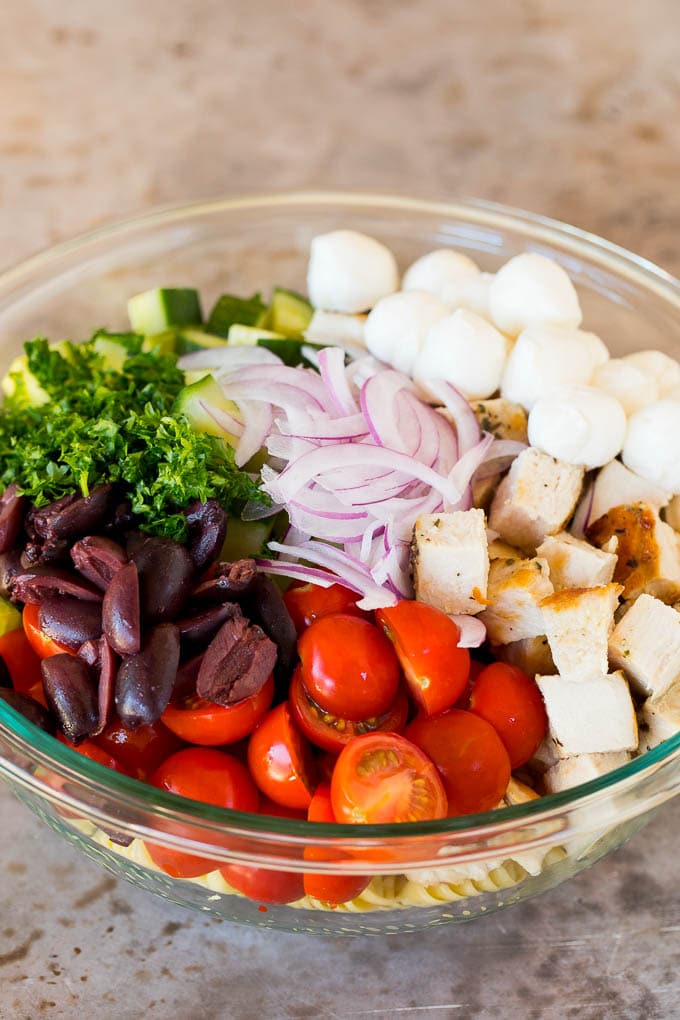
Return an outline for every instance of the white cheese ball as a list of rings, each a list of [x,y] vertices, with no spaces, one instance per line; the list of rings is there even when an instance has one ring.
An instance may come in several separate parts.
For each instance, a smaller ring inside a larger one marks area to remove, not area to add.
[[[456,304],[459,294],[469,281],[481,275],[479,268],[473,260],[464,254],[448,249],[437,249],[416,260],[405,272],[402,283],[402,290],[421,290],[432,294],[447,304]]]
[[[569,327],[577,327],[583,319],[576,291],[567,273],[557,262],[538,253],[525,253],[513,257],[498,270],[490,287],[489,303],[492,320],[502,332],[515,336],[527,327],[539,324],[556,324]]]
[[[637,367],[641,371],[655,380],[657,384],[660,397],[665,397],[666,393],[680,384],[680,363],[668,355],[658,350],[642,350],[625,356],[622,360]]]
[[[380,300],[368,315],[365,326],[364,339],[369,352],[375,357],[402,372],[411,375],[417,357],[432,326],[449,315],[450,311],[446,305],[431,294],[420,291],[396,292]]]
[[[382,298],[396,291],[399,285],[398,267],[394,256],[388,248],[373,238],[352,230],[337,230],[312,238],[307,278],[309,300],[315,308],[352,314],[369,310]]]
[[[626,416],[622,407],[616,399],[596,388],[582,385],[566,385],[554,390],[536,403],[529,414],[528,435],[530,444],[562,462],[584,466],[588,469],[600,467],[612,460],[621,451],[626,433]]]
[[[455,386],[469,399],[489,397],[498,389],[506,358],[507,340],[497,329],[476,313],[461,308],[435,324],[428,332],[421,350],[414,363],[413,377],[430,397],[427,380],[443,379]]]
[[[638,367],[635,363],[624,359],[611,359],[596,368],[592,380],[592,384],[608,393],[619,401],[627,415],[631,415],[643,407],[659,398],[659,390],[656,380]]]
[[[624,444],[622,458],[625,466],[642,477],[675,494],[680,494],[680,402],[668,399],[663,399],[647,405],[630,417]]]
[[[589,384],[596,368],[608,360],[609,354],[603,342],[595,335],[578,329],[552,325],[540,325],[526,328],[519,336],[507,360],[501,384],[501,396],[530,410],[539,399],[557,386],[570,383]]]

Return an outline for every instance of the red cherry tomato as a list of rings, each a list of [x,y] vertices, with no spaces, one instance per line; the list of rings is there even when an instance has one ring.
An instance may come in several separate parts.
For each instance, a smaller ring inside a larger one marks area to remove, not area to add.
[[[293,902],[303,897],[305,893],[302,873],[298,873],[272,870],[242,865],[225,865],[219,870],[229,885],[250,899],[267,904],[285,904]]]
[[[428,716],[437,714],[451,707],[464,692],[470,669],[469,650],[458,647],[460,629],[447,615],[426,603],[410,600],[402,600],[392,607],[377,610],[376,619],[394,645],[412,696],[418,707]]]
[[[470,670],[467,682],[463,692],[455,703],[453,707],[464,710],[468,709],[473,686],[475,679],[485,667],[485,664],[471,658],[470,663]]]
[[[195,695],[174,699],[166,708],[161,718],[166,727],[182,739],[190,743],[206,746],[215,746],[233,743],[250,734],[264,716],[271,705],[274,693],[274,681],[271,675],[259,692],[232,705],[226,706],[207,701]]]
[[[447,799],[443,784],[435,765],[420,748],[403,737],[392,733],[372,733],[355,738],[342,750],[335,767],[331,783],[331,797],[334,816],[342,823],[384,823],[421,821],[445,817],[447,812]]]
[[[130,775],[131,773],[116,759],[90,740],[86,740],[77,745],[72,744],[60,732],[56,738],[68,747],[91,760],[99,763],[120,773]]]
[[[129,773],[139,779],[145,780],[168,758],[182,748],[182,742],[159,721],[150,725],[141,725],[135,730],[126,729],[121,722],[115,719],[106,726],[102,733],[92,739],[103,751],[121,762]]]
[[[41,629],[39,619],[39,604],[25,604],[22,615],[23,628],[30,645],[38,657],[42,659],[61,653],[75,654],[74,650],[58,643],[46,635]]]
[[[302,682],[312,698],[324,711],[345,719],[361,720],[384,714],[396,698],[399,682],[399,664],[391,644],[375,626],[364,619],[346,614],[332,614],[321,618],[304,631],[298,643],[302,672]]]
[[[289,701],[294,718],[305,736],[314,744],[323,749],[337,754],[352,738],[367,732],[379,731],[401,732],[405,725],[408,713],[408,701],[404,691],[399,691],[394,701],[385,713],[377,717],[358,721],[337,717],[323,711],[311,698],[302,681],[300,667],[294,671],[289,690]]]
[[[333,906],[352,900],[361,894],[368,884],[369,879],[363,876],[347,875],[336,875],[317,873],[304,873],[304,890],[307,895]],[[314,822],[335,823],[336,819],[332,809],[330,785],[322,782],[315,792],[308,810],[308,820]],[[305,848],[304,860],[324,862],[338,861],[350,857],[341,851],[329,851],[317,846]]]
[[[21,693],[29,694],[32,688],[37,684],[42,685],[42,677],[39,658],[33,650],[24,631],[21,627],[0,636],[0,655],[7,666],[14,689]]]
[[[504,746],[493,727],[471,712],[451,709],[441,715],[429,718],[419,717],[407,727],[406,737],[423,750],[436,765],[441,775],[448,799],[448,815],[462,815],[490,810],[498,804],[506,790],[510,777],[510,761]]]
[[[295,724],[288,703],[282,703],[268,713],[253,732],[248,745],[248,765],[252,776],[260,791],[272,800],[286,807],[304,810],[309,806],[315,783],[315,765],[310,746]]]
[[[283,596],[286,606],[299,635],[318,618],[337,612],[362,615],[362,611],[356,608],[356,603],[361,596],[338,584],[333,584],[326,588],[309,583],[293,583]]]
[[[174,754],[163,763],[150,778],[151,784],[174,794],[239,811],[257,812],[259,807],[259,794],[245,766],[232,756],[217,750],[205,748],[186,748]],[[146,848],[153,861],[168,874],[177,878],[193,878],[217,869],[215,861],[157,845],[147,843]]]
[[[543,700],[535,681],[514,665],[498,662],[488,666],[480,672],[473,685],[470,701],[470,711],[484,719],[493,726],[507,750],[513,771],[531,758],[546,734],[548,722]]]
[[[261,794],[260,797],[260,814],[267,816],[291,819],[300,820],[306,820],[308,814],[304,810],[289,808],[275,802]]]

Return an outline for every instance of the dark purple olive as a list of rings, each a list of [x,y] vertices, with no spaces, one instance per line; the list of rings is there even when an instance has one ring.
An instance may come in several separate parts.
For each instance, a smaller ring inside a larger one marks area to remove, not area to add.
[[[20,559],[20,554],[18,550],[12,550],[4,554],[0,555],[0,597],[7,598],[11,597],[13,582],[16,576],[24,572]]]
[[[27,501],[23,496],[17,494],[18,486],[12,482],[4,491],[0,497],[0,553],[7,553],[14,545],[21,529],[23,524]]]
[[[21,564],[26,570],[38,564],[42,566],[69,562],[69,541],[64,538],[41,542],[29,541],[21,553]]]
[[[114,697],[117,666],[117,657],[105,638],[99,642],[100,649],[99,662],[100,666],[98,690],[98,711],[99,715],[98,722],[94,735],[100,734],[106,726],[109,718]]]
[[[102,606],[98,603],[81,601],[75,598],[59,596],[49,596],[40,603],[38,614],[41,631],[51,639],[66,647],[77,651],[84,642],[100,639],[102,631]]]
[[[240,601],[251,588],[257,576],[257,569],[254,559],[243,559],[229,563],[218,564],[215,577],[202,583],[195,587],[192,593],[192,600],[216,603],[228,601]]]
[[[182,698],[196,696],[196,684],[198,675],[203,658],[203,652],[197,655],[180,665],[177,674],[172,697]]]
[[[182,639],[195,643],[201,642],[206,643],[211,640],[221,625],[234,614],[235,607],[233,603],[222,603],[221,605],[211,606],[190,616],[184,617],[176,622]]]
[[[76,744],[94,733],[98,724],[98,708],[97,691],[86,663],[81,659],[68,653],[61,653],[42,660],[41,666],[44,692],[50,708],[56,717],[59,727],[70,742]]]
[[[99,667],[101,656],[101,639],[99,640],[89,640],[84,642],[77,651],[77,655],[91,667]]]
[[[151,629],[147,634],[141,650],[137,654],[124,656],[117,674],[115,688],[115,702],[119,718],[123,725],[132,730],[144,724],[152,724],[158,720],[169,702],[175,684],[179,661],[179,632],[175,624],[163,623]]]
[[[104,635],[112,649],[120,655],[130,655],[139,651],[141,640],[139,580],[136,565],[131,561],[118,570],[114,575],[104,596],[102,611],[102,619]]]
[[[170,539],[146,536],[134,536],[127,544],[130,557],[137,566],[140,582],[140,599],[142,615],[145,621],[153,623],[174,620],[180,613],[190,593],[194,574],[194,564],[185,547]]]
[[[276,645],[278,653],[276,668],[276,678],[278,683],[288,683],[297,658],[297,636],[296,629],[279,589],[273,581],[263,573],[258,573],[242,604],[243,611],[249,619],[260,626],[265,633]]]
[[[40,704],[28,696],[15,691],[2,688],[0,692],[0,700],[5,702],[39,728],[53,735],[56,731],[56,725],[53,716]]]
[[[210,499],[204,502],[195,501],[183,511],[189,526],[189,552],[197,570],[201,571],[217,558],[222,548],[226,536],[227,522],[227,514],[216,499]]]
[[[119,544],[110,539],[100,536],[86,536],[75,543],[70,551],[71,558],[78,572],[102,590],[106,591],[113,577],[128,561],[126,553]]]
[[[275,645],[258,626],[249,626],[247,620],[239,613],[224,623],[216,636],[205,651],[197,679],[197,694],[204,699],[224,705],[231,705],[258,692],[264,685],[274,668],[277,652]]]
[[[37,536],[43,539],[70,539],[87,534],[100,528],[110,514],[115,493],[113,484],[98,486],[88,497],[68,495],[36,511],[32,517],[32,526]]]
[[[88,581],[71,572],[56,567],[36,566],[15,576],[11,584],[12,600],[32,604],[39,604],[46,598],[57,595],[69,596],[84,601],[101,602],[102,594]]]
[[[10,688],[13,686],[10,672],[4,658],[0,654],[0,688]]]

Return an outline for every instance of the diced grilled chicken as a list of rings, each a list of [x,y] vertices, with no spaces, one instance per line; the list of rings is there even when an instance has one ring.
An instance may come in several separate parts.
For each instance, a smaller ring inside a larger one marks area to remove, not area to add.
[[[620,461],[615,459],[600,469],[594,481],[590,514],[590,521],[595,521],[614,507],[629,503],[645,502],[652,506],[657,512],[669,502],[670,493],[638,475],[623,465]]]
[[[560,792],[602,776],[626,763],[631,757],[630,753],[626,751],[592,754],[582,754],[577,756],[564,758],[548,769],[543,778],[546,791],[550,793]]]
[[[617,564],[613,579],[624,586],[623,596],[627,600],[636,598],[643,593],[650,594],[670,604],[680,597],[680,550],[678,537],[671,526],[660,520],[651,504],[639,502],[633,504],[617,505],[591,523],[586,530],[587,538],[601,548],[613,537],[618,537]]]
[[[494,646],[493,651],[497,659],[516,666],[533,678],[538,674],[549,675],[556,672],[556,667],[554,663],[546,635],[541,635],[534,637],[526,638],[508,644]]]
[[[412,568],[416,598],[451,614],[477,614],[486,607],[489,564],[484,511],[477,509],[472,510],[421,516],[415,523],[411,555]]]
[[[609,639],[609,658],[612,665],[625,671],[633,688],[641,695],[654,699],[662,697],[671,686],[680,679],[680,612],[648,594],[641,594],[616,625]]]
[[[495,398],[486,400],[474,401],[471,406],[477,418],[480,428],[500,439],[506,439],[527,443],[527,425],[528,419],[526,411],[521,405],[502,398]]]
[[[549,565],[551,580],[556,591],[565,588],[586,588],[606,584],[612,581],[617,562],[616,554],[595,548],[587,542],[575,538],[567,532],[562,531],[553,536],[548,536],[537,549],[537,555],[546,559]]]
[[[676,683],[668,689],[663,697],[657,700],[649,699],[644,703],[640,712],[640,742],[639,749],[641,753],[651,749],[680,732],[680,683]]]
[[[623,586],[614,583],[591,588],[575,589],[563,589],[547,597],[541,604],[546,635],[557,671],[562,676],[581,680],[606,674],[608,661],[608,638],[614,626],[614,614]]]
[[[636,750],[638,744],[637,721],[629,687],[622,673],[618,671],[610,675],[603,675],[580,681],[560,676],[537,676],[536,681],[543,696],[549,721],[549,731],[556,743],[560,757]]]
[[[487,598],[490,604],[481,617],[487,629],[489,639],[492,644],[505,644],[544,635],[545,627],[540,604],[553,590],[546,561],[539,558],[527,559],[508,558],[493,560],[490,567]]]

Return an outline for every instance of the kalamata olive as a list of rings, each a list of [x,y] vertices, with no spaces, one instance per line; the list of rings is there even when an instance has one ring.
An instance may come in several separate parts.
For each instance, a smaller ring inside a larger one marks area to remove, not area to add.
[[[177,621],[180,637],[184,640],[196,643],[201,642],[207,643],[212,638],[223,623],[234,614],[235,607],[233,603],[224,603],[220,605],[210,607],[190,616],[184,617]]]
[[[83,643],[77,651],[77,655],[85,661],[91,667],[100,666],[101,654],[101,640],[88,640]]]
[[[118,570],[127,563],[127,556],[122,547],[111,539],[100,536],[86,536],[75,543],[70,550],[71,558],[78,572],[102,590],[106,591],[113,577]]]
[[[4,598],[10,598],[14,578],[23,571],[18,550],[12,550],[4,554],[0,555],[0,596]]]
[[[24,515],[27,504],[25,497],[17,494],[18,486],[12,482],[4,491],[0,497],[0,553],[6,553],[13,547],[23,525]]]
[[[26,544],[21,554],[21,564],[26,569],[39,565],[43,566],[68,562],[69,540],[65,539],[55,539],[42,542],[30,541]]]
[[[180,665],[177,674],[173,691],[173,697],[188,697],[196,694],[196,684],[198,675],[204,654],[205,653],[201,652]]]
[[[74,538],[98,529],[105,521],[111,510],[115,492],[113,485],[107,484],[95,488],[87,497],[67,495],[36,511],[32,518],[32,525],[36,535],[44,539],[57,539]]]
[[[114,575],[104,596],[102,611],[103,632],[111,648],[120,655],[129,655],[139,651],[141,638],[139,581],[136,564],[131,561],[118,570]]]
[[[197,570],[202,570],[216,559],[222,548],[226,536],[227,522],[227,514],[216,499],[210,499],[204,502],[195,501],[183,511],[187,519],[189,527],[189,552]]]
[[[102,632],[102,609],[99,603],[81,601],[75,598],[59,596],[49,596],[40,603],[38,617],[42,632],[53,640],[66,647],[77,651],[84,642],[98,639]]]
[[[194,564],[186,549],[179,543],[169,539],[146,536],[134,536],[128,543],[128,553],[138,569],[140,585],[140,599],[142,615],[145,620],[152,623],[173,620],[180,614],[190,592],[194,573]]]
[[[10,688],[13,686],[10,672],[4,658],[0,654],[0,688]]]
[[[192,593],[192,601],[217,603],[228,601],[240,601],[252,586],[257,576],[257,569],[254,559],[243,559],[229,563],[222,563],[218,564],[215,577],[203,582],[195,587]]]
[[[45,598],[56,595],[69,596],[84,601],[101,602],[102,594],[88,581],[73,573],[57,567],[35,566],[15,576],[11,583],[11,600],[33,604],[40,604]]]
[[[40,704],[28,696],[15,691],[2,688],[0,692],[0,700],[5,702],[39,728],[53,735],[57,729],[53,716]]]
[[[98,724],[98,708],[97,691],[86,663],[81,659],[68,653],[61,653],[42,660],[41,667],[45,695],[49,706],[57,719],[59,727],[70,742],[76,744],[94,733]]]
[[[204,699],[225,705],[230,705],[259,692],[272,672],[276,661],[276,646],[258,626],[249,626],[247,620],[239,613],[226,621],[206,650],[197,677],[197,694]]]
[[[117,666],[117,660],[114,652],[105,638],[99,642],[100,648],[99,662],[100,666],[98,690],[98,725],[93,735],[99,735],[107,725],[113,701],[114,695]]]
[[[278,653],[275,675],[278,683],[288,683],[297,658],[297,635],[295,626],[285,604],[279,589],[273,581],[263,573],[258,573],[246,595],[242,603],[243,611],[250,620],[260,625],[267,636],[275,643]]]
[[[169,702],[175,683],[179,661],[179,631],[174,624],[164,623],[150,629],[140,651],[136,654],[124,656],[117,674],[115,688],[115,702],[119,717],[124,726],[133,730],[144,724],[151,724],[157,721]]]

